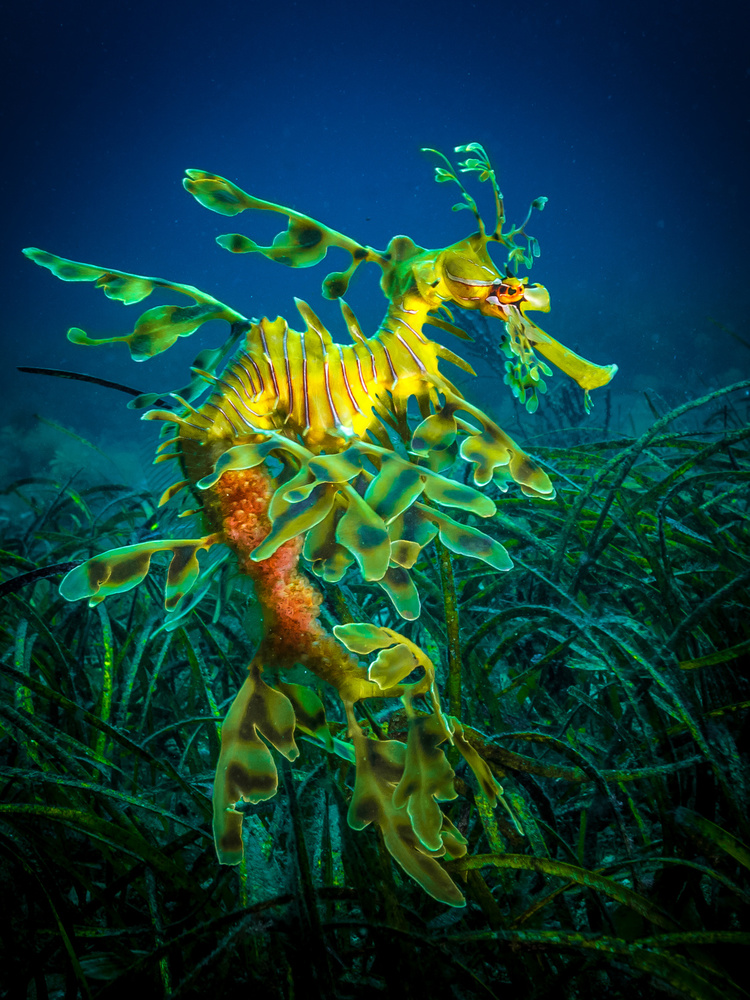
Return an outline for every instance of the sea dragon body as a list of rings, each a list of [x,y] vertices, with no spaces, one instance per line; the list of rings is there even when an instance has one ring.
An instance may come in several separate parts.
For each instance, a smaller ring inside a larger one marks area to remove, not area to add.
[[[172,551],[166,589],[167,610],[184,614],[185,598],[201,577],[198,553],[220,542],[236,552],[241,570],[252,577],[263,616],[263,636],[244,683],[224,722],[214,795],[214,835],[220,861],[233,865],[242,859],[242,799],[257,803],[275,794],[278,778],[268,743],[291,760],[297,756],[294,729],[356,762],[356,774],[348,821],[355,829],[376,822],[393,857],[432,895],[450,905],[463,905],[463,896],[436,859],[465,853],[465,840],[436,803],[454,797],[453,772],[439,744],[455,743],[493,803],[501,791],[489,769],[464,738],[460,722],[442,714],[432,661],[412,642],[388,627],[351,622],[326,633],[319,621],[320,594],[298,567],[301,554],[317,577],[336,584],[355,563],[363,579],[380,585],[404,620],[418,619],[421,603],[409,570],[436,535],[454,555],[478,558],[497,571],[512,566],[505,549],[490,535],[447,514],[447,508],[489,519],[497,508],[483,490],[492,481],[503,491],[514,481],[529,498],[550,499],[555,493],[546,473],[480,409],[469,402],[438,368],[446,360],[473,374],[470,365],[426,334],[429,325],[465,338],[448,307],[473,310],[502,321],[505,330],[506,382],[533,409],[549,368],[535,356],[534,348],[577,380],[586,392],[608,382],[617,368],[593,365],[556,342],[529,319],[528,310],[548,311],[550,298],[543,286],[497,271],[486,249],[493,240],[509,249],[509,264],[531,263],[539,248],[523,225],[504,232],[503,200],[484,150],[475,143],[458,149],[478,154],[460,167],[491,181],[497,209],[497,226],[488,234],[475,203],[443,156],[436,179],[456,182],[480,229],[469,237],[441,250],[425,250],[404,236],[394,237],[384,252],[367,247],[291,209],[254,198],[222,177],[189,169],[184,186],[202,205],[229,217],[249,209],[286,214],[289,227],[266,248],[237,233],[219,237],[217,243],[235,253],[256,252],[293,267],[313,266],[333,246],[351,254],[350,268],[325,278],[323,296],[338,299],[352,344],[338,345],[308,304],[295,300],[306,329],[294,331],[283,318],[251,320],[194,287],[70,261],[34,248],[25,253],[63,279],[94,281],[112,298],[135,303],[158,287],[192,297],[195,306],[157,306],[143,314],[129,335],[96,341],[74,327],[68,339],[86,345],[125,341],[136,361],[151,357],[214,318],[228,321],[231,335],[222,347],[198,356],[190,385],[176,396],[179,410],[152,409],[143,418],[164,421],[177,432],[160,443],[158,461],[178,461],[183,475],[161,497],[164,504],[180,493],[196,497],[210,533],[194,539],[147,541],[98,555],[65,576],[60,591],[69,601],[88,597],[90,605],[135,586],[147,575],[154,552]],[[365,261],[378,265],[389,308],[379,330],[368,339],[342,297],[355,270]],[[300,663],[336,688],[344,704],[351,744],[333,743],[320,699],[306,687],[281,681],[271,688],[261,676],[265,668],[281,671]],[[410,723],[407,742],[366,738],[353,705],[370,697],[401,697]],[[473,466],[473,487],[443,476],[458,456]],[[417,696],[426,699],[431,713],[421,716],[412,705]],[[380,652],[365,673],[356,657]],[[413,398],[422,420],[415,426],[408,407]],[[282,464],[273,476],[269,460]]]

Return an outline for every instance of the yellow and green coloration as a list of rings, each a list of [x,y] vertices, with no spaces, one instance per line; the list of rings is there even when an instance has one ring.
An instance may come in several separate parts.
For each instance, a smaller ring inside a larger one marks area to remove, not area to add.
[[[96,341],[74,327],[67,337],[80,345],[126,342],[135,361],[147,360],[215,318],[230,323],[230,335],[220,349],[201,352],[176,410],[152,409],[143,418],[166,422],[156,461],[177,461],[183,476],[164,493],[162,504],[179,494],[194,497],[208,533],[198,538],[151,541],[115,549],[86,562],[65,576],[60,591],[67,600],[89,599],[90,605],[140,584],[156,552],[171,551],[165,606],[177,616],[201,575],[198,553],[220,543],[235,552],[241,570],[252,578],[263,619],[263,636],[245,681],[225,720],[214,791],[214,836],[220,862],[234,865],[242,859],[242,800],[256,803],[274,796],[279,781],[269,745],[292,761],[298,756],[294,730],[353,760],[357,768],[348,821],[355,830],[375,822],[390,853],[431,895],[449,905],[464,905],[461,893],[437,859],[465,854],[465,839],[436,803],[455,798],[454,773],[441,746],[452,743],[465,758],[493,805],[501,791],[484,760],[468,744],[459,721],[442,713],[433,662],[412,642],[392,629],[369,623],[344,624],[327,633],[319,621],[320,594],[300,568],[300,557],[316,576],[335,584],[351,569],[383,589],[402,619],[418,619],[421,601],[409,570],[436,535],[452,554],[481,560],[497,571],[508,570],[512,562],[501,544],[458,516],[492,517],[496,505],[483,489],[493,482],[503,492],[513,482],[530,498],[551,499],[555,494],[548,476],[482,410],[471,404],[438,368],[442,359],[473,373],[466,362],[428,337],[429,326],[466,338],[449,309],[476,310],[503,323],[506,382],[532,412],[551,372],[536,351],[575,379],[585,392],[608,383],[617,367],[593,365],[555,341],[529,318],[528,311],[550,309],[547,290],[510,273],[539,254],[537,241],[525,232],[530,217],[547,199],[535,200],[523,225],[506,229],[503,200],[491,165],[480,144],[456,148],[469,155],[458,167],[492,184],[496,223],[490,232],[451,162],[438,153],[437,181],[455,183],[479,228],[469,237],[441,250],[426,250],[405,236],[394,237],[383,252],[367,247],[293,210],[251,196],[220,176],[189,169],[183,185],[203,206],[230,217],[249,209],[284,214],[289,226],[266,248],[237,233],[219,237],[218,244],[236,253],[256,252],[292,267],[313,266],[333,247],[350,253],[350,267],[325,277],[322,295],[338,301],[352,344],[338,345],[308,304],[296,301],[305,329],[293,331],[283,318],[251,320],[194,287],[70,261],[34,248],[24,253],[65,281],[93,281],[109,297],[130,305],[161,289],[192,298],[191,305],[158,306],[143,313],[130,334]],[[367,338],[343,298],[353,271],[366,261],[378,265],[389,308],[376,334]],[[303,685],[263,680],[264,669],[281,672],[300,663],[335,688],[344,705],[350,743],[333,739],[318,695]],[[401,698],[408,722],[407,742],[366,737],[355,715],[354,704],[367,698]],[[444,475],[458,459],[472,466],[473,487]],[[509,250],[505,275],[499,274],[486,249],[494,241]],[[414,428],[408,409],[411,400],[421,419]],[[429,705],[428,715],[416,711],[415,697]],[[359,657],[377,655],[365,671]]]

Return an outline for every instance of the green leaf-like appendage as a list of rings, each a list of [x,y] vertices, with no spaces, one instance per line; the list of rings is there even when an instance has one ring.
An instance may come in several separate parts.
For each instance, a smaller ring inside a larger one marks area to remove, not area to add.
[[[357,493],[349,486],[347,494],[350,504],[336,526],[336,540],[351,552],[357,561],[363,578],[368,581],[381,580],[386,573],[390,557],[390,540],[385,523]]]
[[[387,849],[400,866],[434,898],[450,906],[461,907],[465,905],[465,900],[455,884],[436,860],[447,851],[442,839],[438,850],[430,851],[416,836],[407,807],[395,808],[393,801],[393,792],[403,776],[406,752],[404,744],[394,741],[365,740],[361,735],[354,740],[357,758],[355,786],[348,813],[348,823],[354,829],[359,831],[374,821],[381,830]]]
[[[303,548],[303,556],[312,563],[312,571],[327,582],[334,583],[338,582],[355,560],[348,550],[336,541],[336,528],[338,513],[336,500],[334,506],[328,516],[308,531]]]
[[[408,646],[400,644],[382,650],[371,664],[368,671],[368,678],[377,684],[382,690],[386,690],[399,684],[418,665],[418,661]]]
[[[308,466],[309,471],[318,482],[337,483],[347,482],[356,477],[362,470],[362,456],[354,446],[341,453],[319,455],[309,461]]]
[[[290,701],[294,710],[296,728],[320,741],[330,750],[334,749],[333,739],[327,724],[324,706],[317,694],[308,687],[304,685],[280,682],[277,687]]]
[[[219,860],[223,864],[232,865],[239,864],[243,855],[241,832],[242,816],[234,807],[240,799],[254,803],[267,800],[277,794],[278,776],[270,750],[259,734],[288,759],[295,760],[299,753],[294,740],[295,713],[291,702],[286,695],[266,685],[257,666],[251,665],[250,672],[231,707],[222,727],[221,750],[216,772],[213,801],[213,821],[214,839]]]
[[[186,176],[183,180],[183,187],[203,206],[219,214],[230,217],[240,213],[249,207],[247,195],[239,188],[224,178],[217,175],[194,169],[186,169]]]
[[[186,295],[195,301],[195,306],[158,306],[144,312],[137,321],[132,333],[121,336],[102,338],[90,338],[81,328],[73,327],[68,332],[69,341],[78,345],[91,346],[122,342],[129,346],[133,360],[142,361],[164,352],[180,338],[190,336],[205,322],[215,319],[224,319],[231,323],[244,318],[215,299],[192,286],[100,267],[66,259],[36,248],[28,248],[23,251],[27,257],[65,281],[92,281],[110,298],[126,304],[135,303],[145,298],[157,287]]]
[[[409,573],[408,568],[400,565],[390,566],[383,578],[377,581],[378,585],[385,591],[397,612],[402,618],[412,621],[418,619],[422,607],[416,586]],[[392,546],[391,553],[392,561],[397,562],[394,556]]]
[[[390,519],[399,515],[419,497],[425,488],[425,482],[419,468],[394,456],[383,458],[380,472],[371,482],[365,494],[365,500],[381,518]]]
[[[220,456],[215,465],[213,473],[203,478],[197,483],[197,487],[202,490],[207,489],[216,484],[225,472],[245,470],[254,468],[263,463],[272,449],[277,445],[273,438],[254,444],[239,445],[229,449]]]
[[[472,512],[484,518],[493,516],[496,512],[495,503],[486,495],[475,489],[434,473],[426,475],[425,492],[427,498],[441,506],[447,506]]]
[[[503,788],[495,778],[486,762],[471,745],[466,738],[463,727],[457,719],[449,716],[448,723],[451,728],[454,743],[473,772],[482,790],[493,808],[497,803],[498,797],[502,796]]]
[[[513,563],[504,547],[498,542],[478,529],[466,525],[462,525],[445,515],[441,515],[435,519],[439,529],[440,540],[455,554],[469,556],[480,559],[499,571],[506,571],[512,568]]]
[[[383,266],[388,263],[383,254],[359,243],[305,215],[278,204],[253,197],[224,178],[199,170],[189,169],[182,184],[201,204],[213,211],[226,216],[234,216],[248,209],[274,212],[287,216],[288,222],[286,230],[277,234],[270,246],[265,247],[238,233],[219,235],[216,243],[233,253],[258,252],[270,259],[291,267],[310,267],[321,261],[332,246],[351,253],[352,261],[347,271],[330,273],[323,282],[323,296],[329,299],[338,299],[346,292],[351,275],[363,261],[370,259]]]
[[[111,550],[89,560],[69,572],[60,584],[60,593],[68,602],[89,598],[89,606],[94,606],[113,594],[127,592],[141,583],[148,573],[153,555],[163,551],[170,551],[174,554],[167,574],[165,607],[170,611],[178,610],[181,601],[197,581],[200,571],[197,555],[199,551],[206,550],[220,539],[217,534],[198,539],[150,541]]]
[[[393,630],[368,623],[352,623],[334,626],[333,631],[336,637],[352,652],[360,654],[366,654],[391,645],[400,638],[399,634]]]
[[[305,532],[328,516],[332,508],[336,492],[335,485],[321,484],[315,486],[306,497],[295,503],[290,504],[284,512],[274,519],[271,531],[264,540],[251,554],[251,559],[256,562],[266,559],[274,553],[285,542]]]
[[[406,806],[414,831],[423,845],[429,850],[436,851],[442,848],[441,832],[444,818],[436,800],[446,801],[454,799],[458,796],[453,784],[454,772],[439,745],[448,738],[442,721],[434,715],[410,718],[404,771],[400,781],[394,792],[393,801],[395,808]]]
[[[427,417],[418,425],[413,434],[410,447],[413,452],[424,457],[433,451],[444,451],[452,445],[456,437],[457,427],[455,416],[456,407],[446,405],[443,409]]]

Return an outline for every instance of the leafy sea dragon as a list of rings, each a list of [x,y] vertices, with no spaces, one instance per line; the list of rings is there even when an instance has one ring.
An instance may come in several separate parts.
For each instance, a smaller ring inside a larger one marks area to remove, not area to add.
[[[536,198],[521,226],[506,228],[504,205],[493,168],[479,143],[456,148],[467,155],[457,169],[437,150],[436,180],[459,185],[462,208],[472,212],[478,231],[451,246],[429,251],[398,235],[380,252],[288,208],[253,197],[220,176],[191,168],[183,185],[202,205],[226,217],[252,210],[286,215],[288,225],[267,248],[238,233],[217,237],[219,245],[235,253],[258,253],[291,267],[312,267],[333,247],[350,255],[349,268],[326,276],[323,297],[338,300],[352,344],[338,345],[307,303],[295,300],[305,328],[292,330],[284,318],[252,320],[195,287],[67,260],[33,247],[24,253],[65,281],[94,281],[108,297],[131,305],[159,289],[192,299],[189,305],[155,306],[141,315],[128,335],[96,340],[74,327],[67,339],[86,346],[125,341],[136,362],[157,355],[210,320],[225,320],[231,329],[224,345],[198,355],[188,388],[173,394],[178,409],[150,409],[143,418],[167,423],[156,461],[176,461],[182,474],[160,499],[164,504],[178,494],[196,498],[208,533],[191,539],[152,540],[101,553],[67,574],[59,590],[67,600],[89,599],[90,606],[140,584],[155,552],[172,552],[166,583],[166,608],[176,616],[190,609],[185,599],[202,575],[197,554],[219,543],[235,552],[241,570],[252,578],[263,621],[263,637],[224,724],[214,789],[214,837],[220,862],[237,865],[243,854],[241,800],[257,803],[275,795],[278,779],[269,744],[290,760],[296,758],[295,728],[329,749],[335,748],[319,697],[303,685],[263,680],[264,667],[276,672],[302,664],[336,689],[343,703],[351,743],[337,740],[335,749],[356,762],[356,777],[347,820],[354,829],[377,823],[392,856],[429,894],[449,905],[463,906],[463,896],[437,859],[465,854],[466,841],[437,803],[455,798],[454,773],[440,745],[451,742],[463,754],[493,805],[502,791],[487,766],[464,738],[461,723],[442,712],[432,663],[419,647],[393,629],[367,622],[337,625],[330,636],[319,622],[320,594],[300,568],[300,555],[314,575],[335,584],[355,565],[362,579],[382,587],[402,619],[418,619],[421,601],[409,570],[436,535],[453,555],[482,560],[498,572],[512,567],[501,543],[457,515],[490,518],[497,508],[484,489],[492,482],[504,492],[513,481],[528,498],[551,499],[555,494],[547,474],[439,370],[443,360],[474,374],[468,363],[429,337],[429,326],[466,338],[449,309],[475,310],[502,323],[507,384],[533,411],[550,369],[536,352],[568,374],[588,393],[611,380],[617,366],[595,366],[561,345],[531,321],[528,312],[549,310],[547,289],[512,274],[521,262],[530,268],[539,245],[525,230],[534,209],[543,209],[546,199]],[[377,333],[367,338],[343,297],[353,274],[364,262],[377,265],[388,307]],[[366,737],[353,709],[364,698],[402,698],[408,721],[407,742]],[[490,231],[459,176],[462,171],[491,182],[497,219]],[[474,487],[444,476],[457,457],[472,467]],[[506,274],[500,275],[486,249],[492,241],[509,250]],[[421,418],[415,428],[408,409],[412,399]],[[415,698],[430,706],[429,714],[416,712]],[[366,671],[358,658],[378,653]]]

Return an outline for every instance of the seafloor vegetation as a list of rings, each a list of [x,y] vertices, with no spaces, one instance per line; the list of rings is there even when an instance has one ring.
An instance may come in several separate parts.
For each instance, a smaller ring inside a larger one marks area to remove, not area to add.
[[[64,601],[56,592],[62,571],[106,549],[144,539],[159,519],[152,496],[123,487],[26,477],[7,489],[16,514],[5,524],[2,557],[0,884],[1,977],[13,997],[225,996],[290,997],[570,998],[680,996],[721,1000],[740,997],[750,904],[747,758],[750,632],[748,382],[666,413],[638,440],[568,428],[563,396],[547,400],[546,447],[535,449],[559,491],[553,503],[506,495],[489,526],[515,559],[509,574],[428,549],[415,568],[424,607],[418,622],[397,622],[386,596],[366,585],[329,587],[324,608],[330,622],[365,621],[397,626],[441,665],[441,690],[504,787],[507,809],[491,810],[460,757],[454,758],[459,796],[443,808],[470,843],[466,857],[445,864],[468,898],[466,909],[449,909],[429,897],[395,865],[372,828],[355,834],[345,822],[353,766],[309,739],[294,766],[279,758],[283,786],[275,799],[246,809],[246,859],[238,869],[217,866],[210,834],[211,784],[219,750],[219,725],[243,678],[258,632],[250,586],[227,562],[217,564],[205,597],[172,628],[165,629],[157,578],[94,609]],[[401,738],[406,725],[399,701],[368,715],[369,735]],[[335,737],[347,739],[339,702],[313,677]]]

